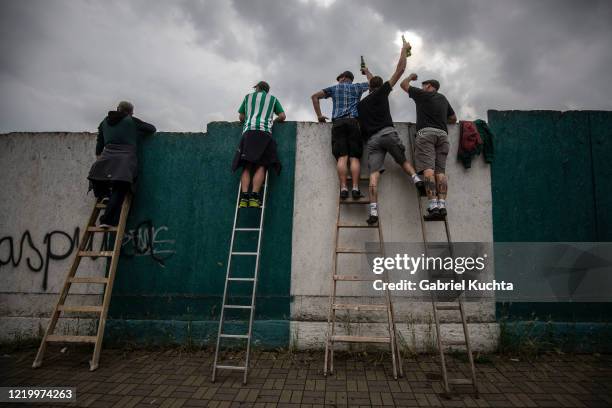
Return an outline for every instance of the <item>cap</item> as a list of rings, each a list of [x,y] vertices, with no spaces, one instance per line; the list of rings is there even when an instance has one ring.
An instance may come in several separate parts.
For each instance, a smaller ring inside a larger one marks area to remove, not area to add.
[[[431,79],[429,80],[422,81],[422,84],[429,84],[433,86],[436,90],[439,90],[440,86],[440,82],[434,79]]]
[[[263,91],[268,92],[269,92],[270,87],[268,83],[264,81],[260,81],[252,88],[258,88]]]
[[[336,77],[337,81],[339,81],[341,77],[346,77],[350,79],[352,81],[354,80],[354,76],[352,72],[348,71],[345,71],[343,72]]]

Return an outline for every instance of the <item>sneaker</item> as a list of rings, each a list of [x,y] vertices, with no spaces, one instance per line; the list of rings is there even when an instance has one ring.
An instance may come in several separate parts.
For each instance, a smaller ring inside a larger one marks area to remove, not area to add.
[[[112,227],[111,225],[105,223],[101,223],[99,226],[99,227],[104,229],[108,229]]]
[[[249,206],[249,193],[241,193],[240,197],[239,208],[245,208]]]
[[[344,199],[348,198],[349,194],[349,193],[348,189],[341,189],[340,192],[340,199]]]
[[[363,197],[363,196],[360,190],[358,189],[352,189],[352,198],[355,199],[359,199]]]
[[[425,214],[423,217],[425,221],[432,221],[443,220],[443,216],[440,213],[440,211],[438,207],[434,207],[433,209],[428,209],[428,214]]]
[[[258,193],[252,193],[250,197],[248,202],[249,204],[249,208],[260,208],[262,203],[261,202],[260,194]]]
[[[442,217],[446,217],[447,213],[447,211],[446,207],[438,207],[439,212]]]
[[[420,180],[414,184],[420,196],[424,196],[423,197],[427,195],[424,182],[421,180]]]

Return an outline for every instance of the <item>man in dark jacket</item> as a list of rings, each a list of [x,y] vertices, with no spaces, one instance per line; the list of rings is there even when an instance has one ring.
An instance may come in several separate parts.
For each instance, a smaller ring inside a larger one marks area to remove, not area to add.
[[[100,218],[100,227],[117,226],[119,221],[121,206],[126,195],[133,188],[137,175],[137,147],[141,137],[155,133],[156,129],[153,125],[144,122],[133,116],[133,104],[122,100],[115,111],[109,111],[107,117],[99,124],[96,148],[96,162],[92,165],[88,177],[96,198],[101,201],[107,201],[106,211]]]

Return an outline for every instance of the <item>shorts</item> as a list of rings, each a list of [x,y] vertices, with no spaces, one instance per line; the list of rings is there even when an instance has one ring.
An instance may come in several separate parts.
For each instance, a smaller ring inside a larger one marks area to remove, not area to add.
[[[341,118],[333,121],[332,128],[332,153],[336,159],[342,156],[348,156],[352,158],[361,158],[363,151],[363,142],[362,140],[358,122],[356,118]]]
[[[401,165],[406,161],[405,147],[399,138],[398,134],[395,129],[390,126],[379,131],[370,137],[367,142],[368,160],[368,165],[370,174],[377,172],[385,172],[384,163],[386,153],[389,153],[398,164]]]
[[[438,173],[444,173],[445,171],[447,157],[449,150],[449,145],[448,136],[446,132],[440,129],[428,127],[422,129],[417,132],[415,142],[415,162],[416,172],[420,174],[427,169],[431,169]]]

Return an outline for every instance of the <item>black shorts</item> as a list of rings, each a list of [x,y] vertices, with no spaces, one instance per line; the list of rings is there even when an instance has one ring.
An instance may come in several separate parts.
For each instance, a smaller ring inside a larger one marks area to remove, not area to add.
[[[356,118],[341,118],[333,121],[332,128],[332,152],[336,160],[342,156],[348,156],[354,158],[361,158],[363,151],[363,142],[360,131],[358,122]]]

